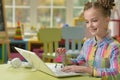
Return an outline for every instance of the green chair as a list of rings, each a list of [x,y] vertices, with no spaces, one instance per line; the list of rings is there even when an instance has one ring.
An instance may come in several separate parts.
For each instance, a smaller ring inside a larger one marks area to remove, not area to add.
[[[44,29],[40,29],[38,33],[38,39],[43,42],[43,48],[44,52],[42,56],[43,61],[47,61],[45,62],[52,61],[53,62],[55,58],[55,51],[59,46],[59,41],[61,40],[62,36],[61,29],[55,28],[46,28]]]

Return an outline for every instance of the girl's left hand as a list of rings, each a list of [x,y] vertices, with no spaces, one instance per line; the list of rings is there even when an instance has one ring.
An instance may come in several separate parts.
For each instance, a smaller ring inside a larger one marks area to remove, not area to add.
[[[82,72],[92,74],[92,68],[84,66],[72,65],[70,66],[65,66],[62,70],[62,71],[67,72]]]
[[[71,66],[65,66],[62,70],[62,71],[67,72],[85,72],[83,70],[87,68],[84,66],[73,65]]]

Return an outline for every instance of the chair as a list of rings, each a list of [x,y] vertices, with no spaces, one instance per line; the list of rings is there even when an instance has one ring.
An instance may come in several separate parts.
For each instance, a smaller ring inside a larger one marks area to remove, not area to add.
[[[59,46],[59,41],[60,41],[62,36],[61,29],[55,28],[48,28],[44,29],[40,29],[38,33],[38,39],[43,42],[43,53],[42,57],[43,61],[48,61],[46,62],[51,61],[49,62],[54,61],[55,57],[55,51]]]
[[[82,44],[81,43],[83,39],[85,36],[85,27],[63,27],[62,30],[62,38],[65,39],[65,47],[67,51],[66,53],[69,57],[74,58],[76,58],[80,52],[81,46]]]

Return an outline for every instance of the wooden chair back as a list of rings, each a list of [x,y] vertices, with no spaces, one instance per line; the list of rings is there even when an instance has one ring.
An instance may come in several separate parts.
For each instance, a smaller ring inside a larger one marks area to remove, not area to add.
[[[81,43],[83,39],[85,36],[85,27],[66,27],[62,28],[62,38],[65,39],[65,47],[67,51],[67,54],[72,54],[70,55],[77,56],[79,54],[81,47]]]
[[[43,29],[39,30],[38,34],[38,38],[42,43],[43,41],[43,45],[44,51],[43,56],[42,56],[44,61],[50,60],[53,59],[54,61],[55,55],[55,51],[59,46],[59,41],[61,40],[62,36],[61,29],[55,28],[45,28],[47,29]]]

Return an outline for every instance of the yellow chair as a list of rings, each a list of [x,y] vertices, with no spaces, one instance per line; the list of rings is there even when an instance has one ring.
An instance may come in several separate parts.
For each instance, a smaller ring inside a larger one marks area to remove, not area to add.
[[[55,28],[47,28],[43,29],[40,29],[38,33],[38,38],[42,43],[43,41],[43,46],[44,50],[43,48],[44,52],[42,56],[43,61],[48,61],[46,62],[51,61],[53,62],[55,58],[55,51],[59,46],[59,41],[60,41],[62,36],[61,29]]]
[[[74,58],[75,58],[79,55],[82,43],[81,45],[81,43],[83,39],[85,36],[85,27],[63,27],[62,30],[62,38],[65,39],[65,47],[67,51],[66,53],[69,57]]]

